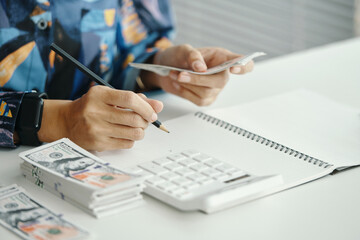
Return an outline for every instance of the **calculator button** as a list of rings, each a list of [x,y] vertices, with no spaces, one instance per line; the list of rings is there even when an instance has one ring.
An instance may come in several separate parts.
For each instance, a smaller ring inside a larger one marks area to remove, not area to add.
[[[193,173],[195,174],[192,174],[188,176],[187,177],[192,180],[195,181],[201,181],[207,178],[206,177],[206,176],[202,175],[204,174],[197,173]]]
[[[181,199],[183,198],[187,198],[191,196],[192,194],[192,193],[186,190],[184,190],[186,191],[179,194],[175,195]]]
[[[161,177],[169,181],[170,181],[176,178],[181,177],[179,175],[172,172],[169,172],[165,173],[159,176]]]
[[[218,175],[212,178],[214,178],[214,179],[222,181],[222,180],[229,179],[229,175],[223,173],[219,175]]]
[[[217,166],[216,169],[221,171],[222,172],[226,173],[236,168],[234,168],[234,167],[228,164],[224,164]]]
[[[123,171],[128,173],[135,174],[139,174],[143,172],[144,172],[144,170],[136,166],[132,166],[134,167],[130,167],[123,169]]]
[[[166,182],[168,181],[165,182],[158,184],[157,183],[157,187],[165,191],[167,191],[171,189],[177,188],[178,186],[170,182]]]
[[[188,151],[184,151],[180,154],[182,154],[188,157],[193,157],[200,154],[201,153],[195,150],[186,150]]]
[[[200,163],[196,163],[198,164],[195,164],[189,167],[192,169],[196,171],[203,171],[203,170],[208,168],[208,166],[205,166],[207,165]]]
[[[234,169],[231,170],[226,173],[232,176],[242,176],[247,174],[243,171],[239,169],[234,168]]]
[[[151,162],[146,162],[148,163],[144,163],[140,165],[139,166],[139,167],[144,169],[156,175],[158,174],[162,174],[168,171],[164,168],[158,165]]]
[[[191,183],[184,186],[185,189],[190,190],[194,189],[200,186],[200,184],[192,182]]]
[[[176,169],[176,173],[181,174],[179,175],[186,176],[194,173],[196,172],[192,170],[187,168],[181,168],[177,170]]]
[[[205,176],[213,177],[222,173],[214,169],[210,168],[207,168],[209,169],[204,169],[206,170],[202,171],[202,174],[207,175]]]
[[[222,162],[216,159],[211,159],[204,162],[204,163],[209,166],[211,167],[215,167],[222,164]]]
[[[214,180],[210,178],[206,178],[198,182],[201,184],[204,185],[214,182]]]
[[[202,154],[202,153],[194,157],[193,158],[193,159],[200,162],[204,162],[204,161],[212,159],[211,158],[211,157],[205,154]]]
[[[173,162],[171,163],[164,166],[164,167],[172,171],[177,170],[175,169],[183,168],[183,166],[175,162]]]
[[[168,191],[168,192],[172,194],[179,195],[187,191],[187,190],[184,189],[184,188],[178,187],[180,188],[175,188]]]
[[[189,158],[184,159],[177,162],[180,164],[186,166],[190,166],[194,164],[197,164],[197,161],[193,160]]]
[[[179,154],[171,154],[173,155],[169,155],[167,158],[173,161],[177,161],[187,158],[183,155]]]
[[[180,186],[183,186],[188,184],[192,182],[188,179],[184,177],[179,177],[181,178],[174,179],[172,182]]]
[[[172,163],[172,161],[166,158],[159,158],[161,159],[157,159],[153,161],[155,163],[161,166],[163,166],[167,164]]]
[[[165,181],[165,180],[157,176],[153,176],[155,177],[152,177],[146,180],[146,182],[154,185],[158,184]]]
[[[141,177],[145,179],[150,179],[148,178],[154,177],[154,174],[151,173],[147,171],[144,171],[140,173]]]

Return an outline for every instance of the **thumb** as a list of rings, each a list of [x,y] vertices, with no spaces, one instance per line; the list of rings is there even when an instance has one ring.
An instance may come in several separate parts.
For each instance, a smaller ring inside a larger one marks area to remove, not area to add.
[[[137,94],[145,101],[149,104],[150,104],[152,108],[153,108],[156,113],[158,113],[162,111],[163,107],[163,103],[160,101],[154,99],[150,99],[145,96],[145,95],[141,93]]]
[[[202,72],[207,70],[207,66],[203,57],[201,53],[196,49],[191,47],[191,48],[188,49],[188,54],[187,61],[189,66],[191,66],[192,70],[199,72]]]

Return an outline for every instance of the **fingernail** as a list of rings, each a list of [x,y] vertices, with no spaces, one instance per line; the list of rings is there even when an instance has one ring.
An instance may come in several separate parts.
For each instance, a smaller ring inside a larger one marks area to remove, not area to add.
[[[198,60],[194,62],[193,62],[192,66],[194,70],[198,70],[201,71],[206,70],[206,67],[204,63],[199,60]]]
[[[234,73],[240,73],[241,71],[241,67],[233,67],[231,72]]]
[[[184,72],[180,74],[180,79],[179,77],[178,81],[183,82],[190,82],[191,78],[189,74],[185,72]]]
[[[151,122],[155,122],[158,118],[157,114],[155,113],[153,113],[151,117]]]
[[[178,76],[179,75],[173,72],[171,72],[169,76],[171,79],[176,80],[177,80]]]
[[[180,89],[180,85],[178,83],[174,82],[173,83],[173,87],[177,90],[179,90]]]

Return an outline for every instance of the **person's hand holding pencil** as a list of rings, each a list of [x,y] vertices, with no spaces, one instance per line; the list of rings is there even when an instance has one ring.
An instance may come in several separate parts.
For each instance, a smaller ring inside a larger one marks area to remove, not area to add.
[[[46,100],[44,105],[43,122],[42,126],[39,132],[39,136],[44,141],[52,141],[56,138],[67,137],[85,149],[99,151],[131,148],[134,144],[134,142],[143,139],[148,123],[157,120],[157,114],[163,109],[163,104],[157,100],[147,99],[144,95],[135,93],[130,91],[117,90],[102,86],[94,86],[85,94],[80,98],[74,101],[50,100]]]
[[[106,150],[131,148],[135,142],[144,138],[145,130],[150,122],[162,130],[167,131],[158,120],[157,113],[161,112],[163,108],[162,102],[155,100],[146,98],[145,94],[137,94],[131,91],[118,90],[113,88],[84,66],[80,66],[88,76],[101,85],[91,87],[88,92],[78,99],[74,101],[54,100],[44,100],[44,105],[41,128],[38,133],[39,140],[45,142],[50,142],[65,137],[70,139],[80,146],[88,150],[102,151]],[[62,56],[73,61],[77,61],[70,56],[66,56],[62,52]]]
[[[131,148],[136,141],[143,139],[147,125],[157,119],[157,114],[163,109],[163,104],[159,101],[151,99],[147,99],[144,95],[126,91],[113,89],[103,86],[94,86],[85,94],[80,98],[74,101],[54,100],[45,100],[42,121],[42,125],[38,134],[40,140],[46,142],[50,142],[63,137],[67,137],[82,147],[88,150],[102,151],[106,150]]]

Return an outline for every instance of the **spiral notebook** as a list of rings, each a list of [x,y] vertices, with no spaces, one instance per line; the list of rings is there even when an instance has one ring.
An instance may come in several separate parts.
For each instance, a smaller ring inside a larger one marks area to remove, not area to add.
[[[131,151],[121,151],[118,156],[124,162],[131,162],[132,165],[151,160],[173,152],[179,152],[185,149],[196,149],[257,175],[282,174],[284,184],[263,194],[264,195],[290,188],[325,176],[335,171],[360,164],[360,110],[343,105],[315,93],[305,90],[299,90],[241,105],[190,114],[168,121],[164,123],[171,133],[166,135],[150,127],[144,140],[136,144]]]

